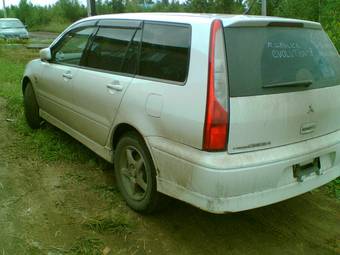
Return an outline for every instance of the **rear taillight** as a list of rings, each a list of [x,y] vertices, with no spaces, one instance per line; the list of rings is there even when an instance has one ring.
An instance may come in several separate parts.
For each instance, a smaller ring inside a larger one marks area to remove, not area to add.
[[[225,47],[224,36],[222,23],[219,19],[212,22],[209,59],[208,80],[208,85],[207,100],[205,121],[204,132],[203,149],[209,151],[220,151],[226,149],[228,133],[228,104],[227,71]]]

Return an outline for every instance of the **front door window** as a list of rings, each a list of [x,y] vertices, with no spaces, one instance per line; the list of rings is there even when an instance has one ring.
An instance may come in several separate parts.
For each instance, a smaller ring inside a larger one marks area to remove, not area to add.
[[[94,28],[92,27],[83,28],[79,30],[72,31],[67,34],[57,46],[53,53],[53,58],[54,62],[59,64],[76,65],[80,65],[81,59],[88,42],[89,37],[92,35]]]

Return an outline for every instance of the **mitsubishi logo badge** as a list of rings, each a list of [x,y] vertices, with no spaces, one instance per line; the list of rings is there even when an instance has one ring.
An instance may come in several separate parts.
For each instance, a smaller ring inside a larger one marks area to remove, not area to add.
[[[309,114],[310,113],[314,113],[314,109],[313,109],[312,105],[309,105],[309,108],[307,113]]]

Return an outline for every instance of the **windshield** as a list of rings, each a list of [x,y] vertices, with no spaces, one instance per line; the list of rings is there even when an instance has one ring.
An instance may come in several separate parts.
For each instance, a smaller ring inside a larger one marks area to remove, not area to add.
[[[245,27],[243,28],[225,28],[225,32],[231,96],[248,96],[281,93],[319,88],[340,85],[340,59],[337,51],[326,34],[323,30],[285,27]]]
[[[13,28],[22,28],[24,27],[22,23],[18,20],[8,20],[4,21],[0,21],[0,29]]]

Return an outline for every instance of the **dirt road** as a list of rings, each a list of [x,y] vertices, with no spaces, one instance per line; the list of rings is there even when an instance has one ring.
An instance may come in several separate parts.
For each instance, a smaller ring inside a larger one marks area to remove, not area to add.
[[[59,34],[55,33],[45,32],[30,32],[30,39],[29,44],[26,45],[27,48],[32,49],[40,49],[48,47]]]
[[[175,201],[161,214],[150,216],[141,216],[128,209],[116,191],[110,164],[94,165],[62,162],[47,163],[34,154],[24,153],[22,141],[18,134],[11,130],[11,122],[6,121],[4,106],[6,102],[0,98],[0,255],[32,254],[190,254],[218,254],[309,254],[340,254],[340,201],[329,197],[323,189],[267,207],[240,213],[224,215],[214,215],[206,213],[183,203]]]
[[[59,35],[58,33],[44,32],[31,32],[29,33],[31,38],[34,39],[42,40],[47,39],[53,40]]]

